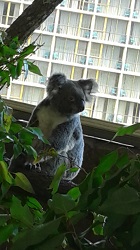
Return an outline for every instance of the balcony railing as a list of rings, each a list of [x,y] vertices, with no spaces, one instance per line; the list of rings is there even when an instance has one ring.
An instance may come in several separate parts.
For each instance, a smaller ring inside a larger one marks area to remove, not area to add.
[[[97,67],[110,68],[118,70],[131,71],[136,72],[140,72],[140,63],[134,63],[128,62],[124,63],[124,65],[123,67],[122,61],[114,59],[106,58],[100,58],[96,56],[91,56],[87,58],[88,57],[84,54],[75,54],[71,52],[60,52],[59,50],[55,50],[52,57],[53,60],[60,60],[65,62],[76,63],[83,65],[88,64],[86,65]]]
[[[116,116],[116,118],[114,121],[114,116],[115,116],[113,112],[106,112],[95,110],[94,113],[94,118],[95,118],[108,121],[110,122],[114,122],[112,121],[119,123],[128,124],[132,124],[138,122],[140,122],[140,118],[138,116],[130,115],[125,115],[121,113],[122,114],[118,113]]]
[[[90,12],[104,13],[107,14],[119,16],[130,17],[130,13],[131,14],[129,7],[128,9],[127,6],[124,8],[122,8],[122,6],[118,4],[116,5],[111,5],[103,4],[101,3],[97,5],[97,6],[95,4],[95,2],[93,1],[69,0],[63,0],[60,5],[60,7],[63,7],[73,9],[73,8],[78,10],[82,10]],[[140,10],[136,10],[138,9],[134,10],[132,14],[132,18],[137,19],[135,18],[140,18]]]
[[[117,43],[125,44],[127,39],[127,36],[123,34],[119,33],[104,32],[101,30],[97,30],[91,31],[91,29],[89,29],[82,27],[80,29],[76,26],[63,25],[59,24],[57,28],[57,33],[62,34],[68,35],[71,36],[76,36],[85,38],[90,39],[90,36],[93,41],[96,40],[101,40]],[[134,45],[139,46],[140,44],[140,37],[138,36],[130,36],[128,41],[130,45]],[[46,27],[47,28],[45,29],[50,31],[50,29]]]

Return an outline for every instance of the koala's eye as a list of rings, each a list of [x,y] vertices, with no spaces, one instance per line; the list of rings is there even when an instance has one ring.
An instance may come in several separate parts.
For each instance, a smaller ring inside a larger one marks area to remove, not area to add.
[[[75,100],[76,99],[72,96],[70,96],[69,99],[70,102],[74,102]]]

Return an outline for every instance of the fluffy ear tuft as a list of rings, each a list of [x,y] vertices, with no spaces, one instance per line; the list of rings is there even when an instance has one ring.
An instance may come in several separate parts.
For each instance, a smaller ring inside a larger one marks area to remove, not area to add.
[[[67,81],[67,79],[65,75],[61,73],[57,73],[53,74],[53,75],[49,77],[47,87],[47,91],[48,95],[51,95],[52,92],[52,94],[56,92],[57,92],[60,87]]]
[[[89,79],[83,80],[84,79],[78,81],[78,82],[81,87],[83,90],[85,94],[86,100],[87,101],[91,100],[90,99],[90,95],[91,93],[95,93],[99,92],[98,89],[98,85],[94,79]]]

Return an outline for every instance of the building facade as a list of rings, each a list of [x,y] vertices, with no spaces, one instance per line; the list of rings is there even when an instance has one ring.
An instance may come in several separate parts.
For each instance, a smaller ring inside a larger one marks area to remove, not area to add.
[[[24,73],[18,80],[14,80],[10,87],[2,90],[2,96],[12,99],[36,105],[42,98],[46,96],[46,80],[53,72],[62,72],[66,74],[67,78],[73,79],[86,78],[95,78],[99,85],[99,93],[88,103],[83,115],[99,119],[126,124],[130,124],[140,121],[140,28],[140,0],[64,0],[38,29],[28,38],[28,43],[35,41],[37,38],[37,43],[44,44],[31,58],[41,70],[43,76],[38,76],[29,72],[26,82],[24,79]],[[0,28],[5,29],[15,20],[32,1],[24,0],[10,0],[12,1],[0,0]]]

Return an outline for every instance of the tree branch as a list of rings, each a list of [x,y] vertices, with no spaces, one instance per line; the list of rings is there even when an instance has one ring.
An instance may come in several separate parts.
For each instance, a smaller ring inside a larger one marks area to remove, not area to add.
[[[11,39],[17,36],[21,44],[32,34],[34,30],[40,26],[42,22],[44,22],[49,15],[53,12],[56,6],[62,2],[62,0],[34,0],[32,4],[27,7],[24,11],[11,25],[6,31],[7,35],[6,40],[6,42],[10,41]]]

